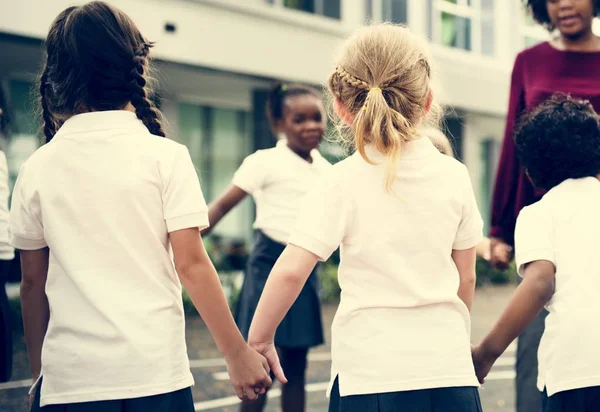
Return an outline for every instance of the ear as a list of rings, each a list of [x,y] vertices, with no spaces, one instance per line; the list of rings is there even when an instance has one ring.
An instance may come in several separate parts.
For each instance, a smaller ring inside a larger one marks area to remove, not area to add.
[[[352,125],[353,121],[354,121],[354,117],[346,108],[338,97],[335,97],[334,100],[333,104],[335,113],[339,116],[342,121],[349,126]]]
[[[433,101],[433,94],[431,90],[430,90],[425,103],[425,110],[426,114],[430,112]]]
[[[283,128],[284,124],[284,119],[280,119],[276,121],[275,120],[273,127],[274,125],[275,132],[278,134],[282,133]]]

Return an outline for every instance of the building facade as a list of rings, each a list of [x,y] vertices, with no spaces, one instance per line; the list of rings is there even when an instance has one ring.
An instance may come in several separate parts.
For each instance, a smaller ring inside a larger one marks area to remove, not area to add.
[[[487,223],[491,191],[507,106],[511,67],[516,53],[523,48],[546,38],[548,34],[525,17],[520,0],[108,0],[130,15],[147,37],[154,42],[161,109],[166,116],[168,136],[187,145],[198,171],[206,198],[210,201],[225,189],[242,159],[255,150],[275,144],[264,116],[266,91],[273,80],[323,85],[332,68],[333,53],[343,39],[354,30],[367,22],[390,21],[407,24],[413,30],[430,39],[433,55],[439,67],[443,101],[449,108],[444,124],[459,156],[469,168],[483,215]],[[40,67],[41,43],[54,17],[62,10],[72,4],[73,0],[0,0],[0,79],[9,97],[14,117],[14,130],[5,147],[14,180],[20,165],[39,144],[32,87]],[[220,224],[216,232],[227,237],[251,240],[252,202],[248,199]],[[335,145],[325,145],[323,152],[333,160],[343,155]]]

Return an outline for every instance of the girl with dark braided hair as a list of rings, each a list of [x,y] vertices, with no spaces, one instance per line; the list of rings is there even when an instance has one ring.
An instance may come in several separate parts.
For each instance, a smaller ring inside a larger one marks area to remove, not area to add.
[[[256,399],[271,383],[267,361],[245,343],[234,322],[216,272],[204,248],[198,231],[208,226],[208,210],[187,148],[166,138],[160,122],[160,114],[148,98],[149,89],[147,84],[148,56],[152,44],[145,39],[127,15],[103,2],[94,2],[62,11],[51,27],[45,45],[46,55],[39,87],[46,143],[22,165],[14,191],[9,228],[11,245],[21,250],[22,276],[21,296],[25,335],[34,381],[31,400],[34,411],[133,411],[182,412],[194,410],[191,388],[193,381],[187,356],[181,288],[182,283],[207,325],[226,360],[233,385],[241,399]],[[169,255],[172,247],[175,268]]]
[[[285,84],[277,82],[271,87],[267,103],[267,116],[274,133],[282,137],[274,148],[257,151],[246,158],[233,177],[231,184],[220,197],[210,205],[209,214],[210,227],[202,232],[207,233],[218,224],[224,216],[250,194],[256,203],[255,242],[247,266],[235,313],[236,322],[243,336],[247,338],[256,307],[273,266],[283,251],[306,193],[331,166],[327,160],[320,155],[317,149],[325,132],[326,116],[321,93],[310,87],[297,84]],[[310,279],[303,288],[297,301],[290,309],[277,331],[275,342],[286,377],[281,379],[281,370],[273,370],[275,376],[286,382],[282,389],[281,408],[282,412],[304,412],[306,408],[305,385],[308,353],[310,348],[320,345],[324,342],[318,287],[317,269],[311,271]],[[266,397],[256,402],[242,401],[239,412],[263,412],[266,406]]]
[[[600,39],[592,31],[593,20],[600,14],[600,0],[522,0],[523,4],[537,22],[554,34],[552,39],[522,51],[516,58],[513,69],[505,135],[500,156],[492,203],[490,239],[490,261],[496,267],[507,268],[513,253],[515,225],[521,209],[540,200],[545,192],[534,188],[517,158],[514,136],[514,127],[518,118],[526,111],[532,110],[556,92],[568,93],[576,97],[589,100],[596,110],[600,112],[600,76],[596,68],[600,65]],[[537,367],[537,351],[544,328],[544,319],[547,313],[544,309],[522,334],[518,340],[516,370],[516,412],[537,411],[541,409],[542,397],[539,390],[544,390],[536,385]]]

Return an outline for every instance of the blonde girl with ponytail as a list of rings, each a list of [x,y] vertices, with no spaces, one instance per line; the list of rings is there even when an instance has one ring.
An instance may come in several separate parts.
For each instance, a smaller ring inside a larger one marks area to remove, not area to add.
[[[310,272],[318,261],[326,260],[340,246],[341,260],[338,275],[341,288],[341,300],[332,328],[332,370],[330,390],[330,412],[376,411],[388,412],[401,410],[481,412],[476,379],[470,355],[470,312],[475,286],[475,248],[482,235],[482,223],[466,168],[453,158],[444,155],[418,130],[426,124],[435,124],[441,112],[435,93],[435,76],[425,42],[403,26],[381,24],[363,28],[345,42],[332,70],[328,84],[340,137],[355,153],[334,166],[307,196],[288,245],[273,269],[259,303],[249,335],[249,344],[266,357],[277,378],[285,379],[273,343],[274,331],[300,291]]]

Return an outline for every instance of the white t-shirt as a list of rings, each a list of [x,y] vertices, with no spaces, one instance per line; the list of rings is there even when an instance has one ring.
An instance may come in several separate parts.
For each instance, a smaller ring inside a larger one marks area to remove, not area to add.
[[[597,352],[600,347],[600,331],[597,326],[600,313],[600,300],[597,295],[600,290],[600,268],[597,260],[600,235],[600,182],[594,177],[567,180],[549,191],[540,201],[523,209],[518,217],[515,234],[516,263],[521,275],[524,271],[524,264],[539,260],[548,260],[556,266],[554,295],[546,307],[549,313],[545,321],[545,329],[538,351],[539,368],[537,385],[541,392],[546,387],[549,397],[558,392],[592,386],[600,386],[600,357]]]
[[[9,216],[8,201],[10,193],[9,188],[9,181],[7,161],[4,152],[0,151],[0,260],[12,260],[14,257],[14,249],[8,242],[8,218]]]
[[[357,153],[334,166],[307,196],[289,243],[304,248],[325,260],[341,244],[341,260],[338,277],[341,288],[341,300],[332,328],[332,381],[339,375],[340,396],[460,386],[478,386],[471,358],[470,345],[470,319],[468,309],[458,297],[459,275],[451,256],[453,249],[468,249],[476,246],[482,235],[482,223],[466,168],[456,160],[441,154],[427,138],[421,138],[406,145],[400,157],[392,194],[386,192],[384,156],[369,148],[370,159],[380,164],[371,166]]]
[[[306,161],[292,151],[287,145],[287,140],[280,140],[274,148],[258,151],[246,158],[231,180],[233,184],[253,196],[256,206],[256,218],[254,228],[263,231],[269,238],[286,245],[294,225],[301,201],[323,172],[330,168],[331,164],[316,150],[311,151],[312,163]]]
[[[42,405],[143,397],[175,391],[193,385],[186,348],[181,286],[169,254],[169,232],[208,225],[207,209],[193,164],[185,147],[170,140],[151,135],[133,113],[126,111],[106,111],[78,115],[67,120],[50,143],[40,147],[23,166],[14,189],[10,223],[11,243],[18,249],[31,250],[50,247],[50,260],[46,288],[51,314],[42,352]]]

